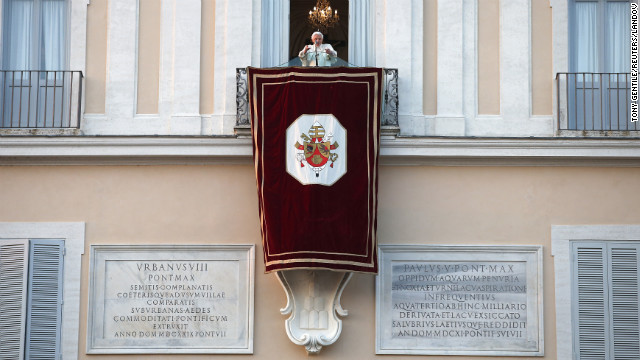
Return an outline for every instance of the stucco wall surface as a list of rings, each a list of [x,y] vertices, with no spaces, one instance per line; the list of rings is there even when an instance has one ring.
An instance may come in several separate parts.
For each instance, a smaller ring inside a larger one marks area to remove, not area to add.
[[[284,292],[273,274],[265,274],[261,251],[254,172],[251,165],[168,165],[164,166],[8,166],[0,168],[0,218],[2,222],[75,221],[86,222],[86,247],[82,265],[79,354],[81,359],[211,359],[213,356],[195,355],[183,356],[135,355],[85,356],[89,253],[91,244],[256,244],[254,356],[214,356],[214,358],[296,359],[308,357],[304,349],[291,343],[284,330],[284,318],[278,311],[286,302]],[[544,249],[544,295],[545,359],[555,359],[554,269],[551,255],[551,225],[606,224],[637,224],[640,211],[640,195],[632,185],[640,183],[640,168],[530,167],[417,167],[384,166],[380,168],[379,191],[379,244],[423,244],[542,245]],[[343,294],[342,305],[350,312],[343,323],[342,335],[335,344],[322,350],[316,359],[369,359],[375,357],[375,277],[356,273]],[[478,357],[432,356],[434,360],[480,359]],[[412,356],[376,356],[382,359],[416,359]]]

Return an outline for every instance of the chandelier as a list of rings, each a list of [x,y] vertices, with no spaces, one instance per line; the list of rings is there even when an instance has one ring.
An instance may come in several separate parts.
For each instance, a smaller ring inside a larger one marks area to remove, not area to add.
[[[333,27],[339,21],[339,17],[336,10],[332,10],[328,0],[317,0],[316,5],[313,9],[309,11],[308,20],[312,27],[316,28],[323,33],[326,33],[327,29]]]

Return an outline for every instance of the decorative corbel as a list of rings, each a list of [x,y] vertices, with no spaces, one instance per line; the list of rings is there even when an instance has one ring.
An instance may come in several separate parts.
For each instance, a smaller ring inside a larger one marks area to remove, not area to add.
[[[284,289],[287,296],[287,305],[279,311],[284,315],[291,314],[285,322],[286,332],[291,341],[296,344],[305,346],[306,351],[311,354],[316,354],[325,346],[331,345],[339,338],[342,328],[342,321],[338,316],[342,317],[347,316],[348,312],[342,308],[340,302],[341,294],[352,276],[353,272],[339,272],[327,270],[283,270],[276,273],[279,280]]]

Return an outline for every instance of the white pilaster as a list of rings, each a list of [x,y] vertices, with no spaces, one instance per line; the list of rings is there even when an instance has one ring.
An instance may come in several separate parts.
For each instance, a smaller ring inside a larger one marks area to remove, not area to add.
[[[532,68],[531,63],[531,0],[500,0],[500,25],[499,29],[500,43],[500,100],[501,110],[499,115],[477,115],[473,118],[469,118],[470,111],[466,108],[467,124],[465,132],[467,136],[491,137],[496,136],[522,136],[526,137],[537,136],[553,136],[553,122],[551,117],[543,116],[532,116],[531,101],[532,92],[531,83]]]
[[[160,56],[158,114],[136,115],[136,82],[137,76],[136,61],[137,53],[138,1],[126,0],[109,0],[106,100],[105,98],[105,116],[84,116],[84,130],[86,134],[110,135],[200,135],[202,131],[202,120],[199,112],[200,78],[201,0],[165,0],[161,1],[160,24]]]
[[[199,117],[200,75],[201,7],[201,0],[173,0],[175,13],[173,26],[174,36],[174,61],[173,65],[174,71],[173,96],[173,116]]]
[[[463,112],[465,119],[465,131],[468,130],[469,124],[475,121],[477,114],[477,100],[478,96],[477,73],[477,33],[478,23],[477,0],[463,0],[463,45],[463,66],[464,70],[463,75]]]
[[[569,8],[568,4],[569,0],[548,0],[552,8],[552,15],[553,31],[552,40],[553,73],[564,72],[568,72],[569,68],[568,64],[569,50]]]
[[[159,117],[161,121],[166,123],[170,122],[171,115],[173,111],[173,55],[174,49],[173,44],[175,43],[173,27],[174,9],[174,4],[172,0],[163,0],[161,3],[160,38],[159,91],[159,98],[158,105]]]
[[[260,14],[261,0],[217,0],[216,5],[214,80],[214,92],[216,96],[214,100],[214,114],[212,118],[212,134],[216,135],[223,134],[232,134],[236,115],[236,82],[235,75],[237,67],[258,66],[254,61],[259,61],[259,48],[260,24],[253,23],[253,19]]]
[[[72,0],[70,3],[71,9],[70,26],[71,30],[69,34],[69,70],[79,70],[86,74],[86,41],[87,19],[87,15],[89,0]],[[0,47],[2,44],[0,41]]]
[[[411,36],[411,86],[411,116],[418,121],[423,122],[423,84],[424,80],[423,76],[424,66],[423,50],[424,44],[424,13],[423,8],[424,4],[424,0],[412,0],[412,23],[411,27],[412,31]]]
[[[500,0],[500,69],[501,79],[500,83],[501,113],[505,121],[528,121],[531,113],[531,83],[530,79],[531,73],[530,0]]]
[[[131,121],[135,112],[136,86],[136,47],[137,41],[138,1],[126,0],[110,0],[108,5],[107,46],[107,73],[106,84],[105,113],[107,121]]]
[[[376,5],[367,0],[349,0],[349,39],[348,46],[349,62],[358,66],[374,66],[375,60],[375,42],[374,37],[375,7]]]
[[[465,123],[463,109],[464,40],[463,33],[464,28],[463,23],[464,19],[463,0],[438,0],[438,14],[437,79],[437,115],[433,118],[427,118],[427,135],[464,135]]]
[[[375,16],[375,26],[373,31],[375,34],[376,44],[375,55],[375,66],[379,67],[383,67],[386,62],[385,60],[386,52],[384,49],[386,49],[386,43],[387,39],[385,35],[387,26],[386,15],[386,11],[385,11],[387,4],[387,0],[373,0],[375,3],[375,10],[374,8]]]
[[[89,0],[73,0],[70,2],[71,10],[69,40],[69,70],[73,71],[78,70],[82,71],[83,76],[86,76],[86,65],[87,29],[87,17]],[[81,114],[84,114],[85,90],[87,86],[84,86],[81,95]],[[2,42],[0,39],[0,49],[2,46]],[[79,118],[80,124],[82,124],[82,120]],[[2,16],[2,12],[0,9],[0,16]],[[2,36],[0,30],[0,37]],[[2,55],[0,50],[0,56]]]
[[[194,135],[201,135],[201,118],[199,112],[200,76],[201,4],[201,0],[164,0],[161,5],[160,64],[159,99],[159,122],[155,124],[157,134]],[[148,121],[153,119],[144,119],[138,115],[136,121]]]
[[[398,108],[400,126],[403,132],[408,135],[412,135],[419,131],[422,124],[422,118],[417,124],[412,116],[413,104],[412,102],[414,97],[412,93],[414,86],[413,82],[417,80],[412,72],[412,66],[415,49],[412,48],[414,32],[412,28],[414,17],[413,0],[398,0],[396,1],[386,1],[384,5],[384,30],[384,59],[382,64],[376,64],[382,67],[397,68],[399,77],[398,82],[399,110]],[[415,56],[421,57],[422,53],[422,47],[420,49]]]
[[[552,45],[552,71],[554,76],[560,72],[569,72],[569,66],[569,0],[550,0],[550,4],[552,8],[552,22],[553,26]],[[552,106],[554,123],[558,122],[558,98],[557,87],[554,81]],[[565,98],[559,106],[566,107],[566,99]]]
[[[262,15],[261,20],[264,24],[261,24],[261,48],[262,46],[260,67],[273,67],[288,61],[289,41],[289,24],[290,4],[290,0],[272,0],[263,3],[261,11]]]

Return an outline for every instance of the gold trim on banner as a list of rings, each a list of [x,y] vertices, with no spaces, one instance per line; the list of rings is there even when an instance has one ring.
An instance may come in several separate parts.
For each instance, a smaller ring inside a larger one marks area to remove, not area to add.
[[[371,204],[369,203],[369,199],[371,192],[371,173],[370,169],[371,165],[369,159],[369,121],[367,121],[367,150],[368,181],[368,194],[367,198],[368,206],[368,232],[372,235],[371,240],[371,244],[366,249],[366,253],[362,255],[350,253],[332,252],[306,251],[283,252],[283,253],[272,254],[269,248],[269,244],[266,237],[267,231],[263,235],[264,243],[263,245],[267,250],[268,255],[273,257],[284,256],[296,254],[325,254],[356,257],[369,257],[370,246],[372,249],[375,243],[373,224],[371,221]],[[310,81],[288,80],[289,81],[274,83],[263,83],[262,87],[270,85],[279,85],[287,83],[333,83],[337,82],[361,84],[365,84],[369,89],[370,83],[369,81],[348,81],[344,80],[322,81]],[[262,142],[261,161],[263,165],[262,185],[260,191],[262,203],[264,204],[263,190],[264,182],[264,133],[261,140]],[[368,120],[370,115],[369,110],[370,106],[367,106],[367,118]],[[368,95],[367,103],[370,104],[371,100]],[[261,122],[264,129],[264,115]],[[376,104],[376,99],[374,99],[374,107]],[[262,104],[264,104],[264,97],[262,100]],[[264,96],[264,89],[261,94]],[[370,94],[369,90],[367,90],[367,94]],[[264,114],[264,109],[262,109],[262,113]],[[280,260],[284,262],[289,260]]]
[[[373,160],[373,184],[371,180],[371,166],[369,150],[369,137],[367,134],[367,148],[368,184],[368,231],[371,236],[371,240],[364,256],[347,253],[308,251],[301,251],[272,254],[269,250],[266,227],[266,221],[264,217],[264,211],[262,211],[260,220],[263,238],[263,245],[267,251],[263,254],[266,266],[295,263],[312,262],[331,264],[340,264],[356,266],[365,268],[372,267],[375,262],[374,256],[369,263],[342,260],[316,259],[295,259],[267,261],[267,255],[274,257],[297,254],[324,254],[354,257],[369,257],[370,249],[373,253],[377,234],[373,226],[377,216],[376,212],[371,219],[371,205],[369,201],[372,191],[376,191],[377,169],[377,155]],[[372,120],[374,125],[380,121],[378,109],[378,83],[379,77],[377,72],[352,74],[348,73],[320,74],[291,71],[286,73],[274,74],[253,74],[252,84],[253,92],[254,121],[252,126],[255,150],[258,150],[257,131],[258,127],[257,110],[257,78],[263,78],[272,79],[289,77],[293,75],[301,77],[373,77],[374,85],[374,97],[373,101],[374,111]],[[367,111],[367,133],[368,135],[372,124],[369,120],[370,116],[371,103],[369,87],[371,81],[351,81],[342,79],[324,81],[312,81],[290,80],[282,82],[261,83],[263,90],[266,85],[280,85],[286,83],[334,83],[338,82],[349,83],[366,84],[368,88]],[[261,184],[258,184],[261,198],[261,204],[264,204],[263,190],[264,186],[264,132],[260,140],[262,172]],[[379,136],[376,125],[374,127],[373,146],[375,152],[379,152]],[[256,178],[258,174],[258,157],[254,161]],[[375,209],[377,198],[373,195],[373,209]],[[264,98],[262,98],[262,113],[264,114]],[[264,115],[261,119],[263,130],[264,128]]]

